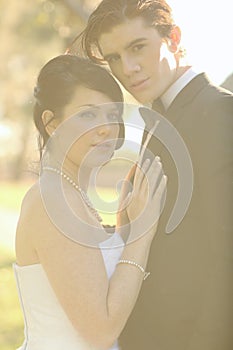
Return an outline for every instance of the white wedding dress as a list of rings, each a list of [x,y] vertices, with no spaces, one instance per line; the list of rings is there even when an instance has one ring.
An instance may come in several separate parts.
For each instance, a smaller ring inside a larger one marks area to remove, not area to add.
[[[54,292],[51,287],[45,272],[41,264],[37,264],[24,266],[20,266],[13,264],[14,271],[25,325],[24,330],[25,339],[23,345],[17,350],[98,350],[86,343],[74,328],[59,303]],[[110,246],[115,246],[119,244],[119,248],[107,249],[103,249],[100,245],[108,277],[110,278],[115,269],[116,264],[120,257],[124,248],[123,242],[118,234],[114,233],[108,241]],[[117,341],[110,350],[119,350]],[[106,247],[106,242],[103,243]]]

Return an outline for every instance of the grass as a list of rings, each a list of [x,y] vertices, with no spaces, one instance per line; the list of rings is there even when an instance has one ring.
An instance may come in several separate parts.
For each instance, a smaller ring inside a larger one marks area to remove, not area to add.
[[[14,260],[14,255],[0,247],[0,350],[12,350],[17,348],[22,343],[23,339],[23,321],[15,283],[14,276],[12,268],[12,263]]]
[[[22,344],[24,336],[23,333],[23,319],[18,298],[12,265],[15,260],[14,252],[0,245],[0,350],[15,350]],[[16,212],[20,210],[20,206],[24,195],[29,187],[31,183],[19,182],[0,182],[0,208],[7,210]]]
[[[0,208],[7,209],[15,211],[19,211],[21,204],[23,198],[26,192],[29,188],[31,184],[30,182],[0,182]],[[116,201],[117,197],[115,189],[105,188],[100,188],[98,194],[102,200],[109,202]],[[115,220],[115,214],[107,213],[102,214],[104,223],[114,224]],[[93,203],[98,205],[98,198],[96,198],[96,193],[94,196],[91,191],[90,191],[89,194],[93,201]]]
[[[30,187],[31,183],[29,182],[0,182],[0,207],[11,210],[20,210],[20,206],[23,198],[28,188]]]

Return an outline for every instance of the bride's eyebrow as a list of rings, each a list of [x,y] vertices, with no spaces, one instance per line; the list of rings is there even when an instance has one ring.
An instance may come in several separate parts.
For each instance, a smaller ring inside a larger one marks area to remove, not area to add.
[[[86,104],[78,106],[77,113],[83,111],[83,110],[87,110],[92,108],[93,109],[100,109],[100,108],[98,104],[97,105],[93,104]]]
[[[98,107],[96,105],[92,104],[86,104],[78,106],[81,108],[84,107]]]
[[[103,108],[99,105],[91,104],[87,104],[79,106],[79,108],[87,107],[91,107],[97,109],[101,109]],[[113,111],[118,111],[118,110],[117,106],[112,106],[110,110]]]

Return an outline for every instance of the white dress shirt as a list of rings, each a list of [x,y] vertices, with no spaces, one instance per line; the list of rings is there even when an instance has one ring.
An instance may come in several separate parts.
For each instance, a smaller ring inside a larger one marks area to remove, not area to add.
[[[175,98],[182,89],[195,77],[202,72],[198,72],[192,67],[191,67],[179,78],[172,84],[160,98],[162,102],[165,109],[166,110],[167,110]]]

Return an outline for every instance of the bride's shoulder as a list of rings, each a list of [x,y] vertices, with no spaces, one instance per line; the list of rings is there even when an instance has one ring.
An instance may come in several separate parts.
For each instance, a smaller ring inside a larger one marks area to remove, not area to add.
[[[41,235],[41,234],[45,228],[46,217],[44,213],[43,206],[40,196],[40,190],[37,182],[27,191],[24,197],[22,203],[19,217],[16,229],[16,242],[15,240],[17,262],[23,265],[29,265],[33,263],[38,263],[38,258],[34,246],[35,237]]]
[[[37,217],[41,217],[42,214],[43,216],[44,210],[43,202],[42,200],[40,186],[38,181],[30,187],[26,193],[23,199],[21,204],[20,217],[21,221],[24,220],[28,221],[28,217],[32,220],[36,220]]]

